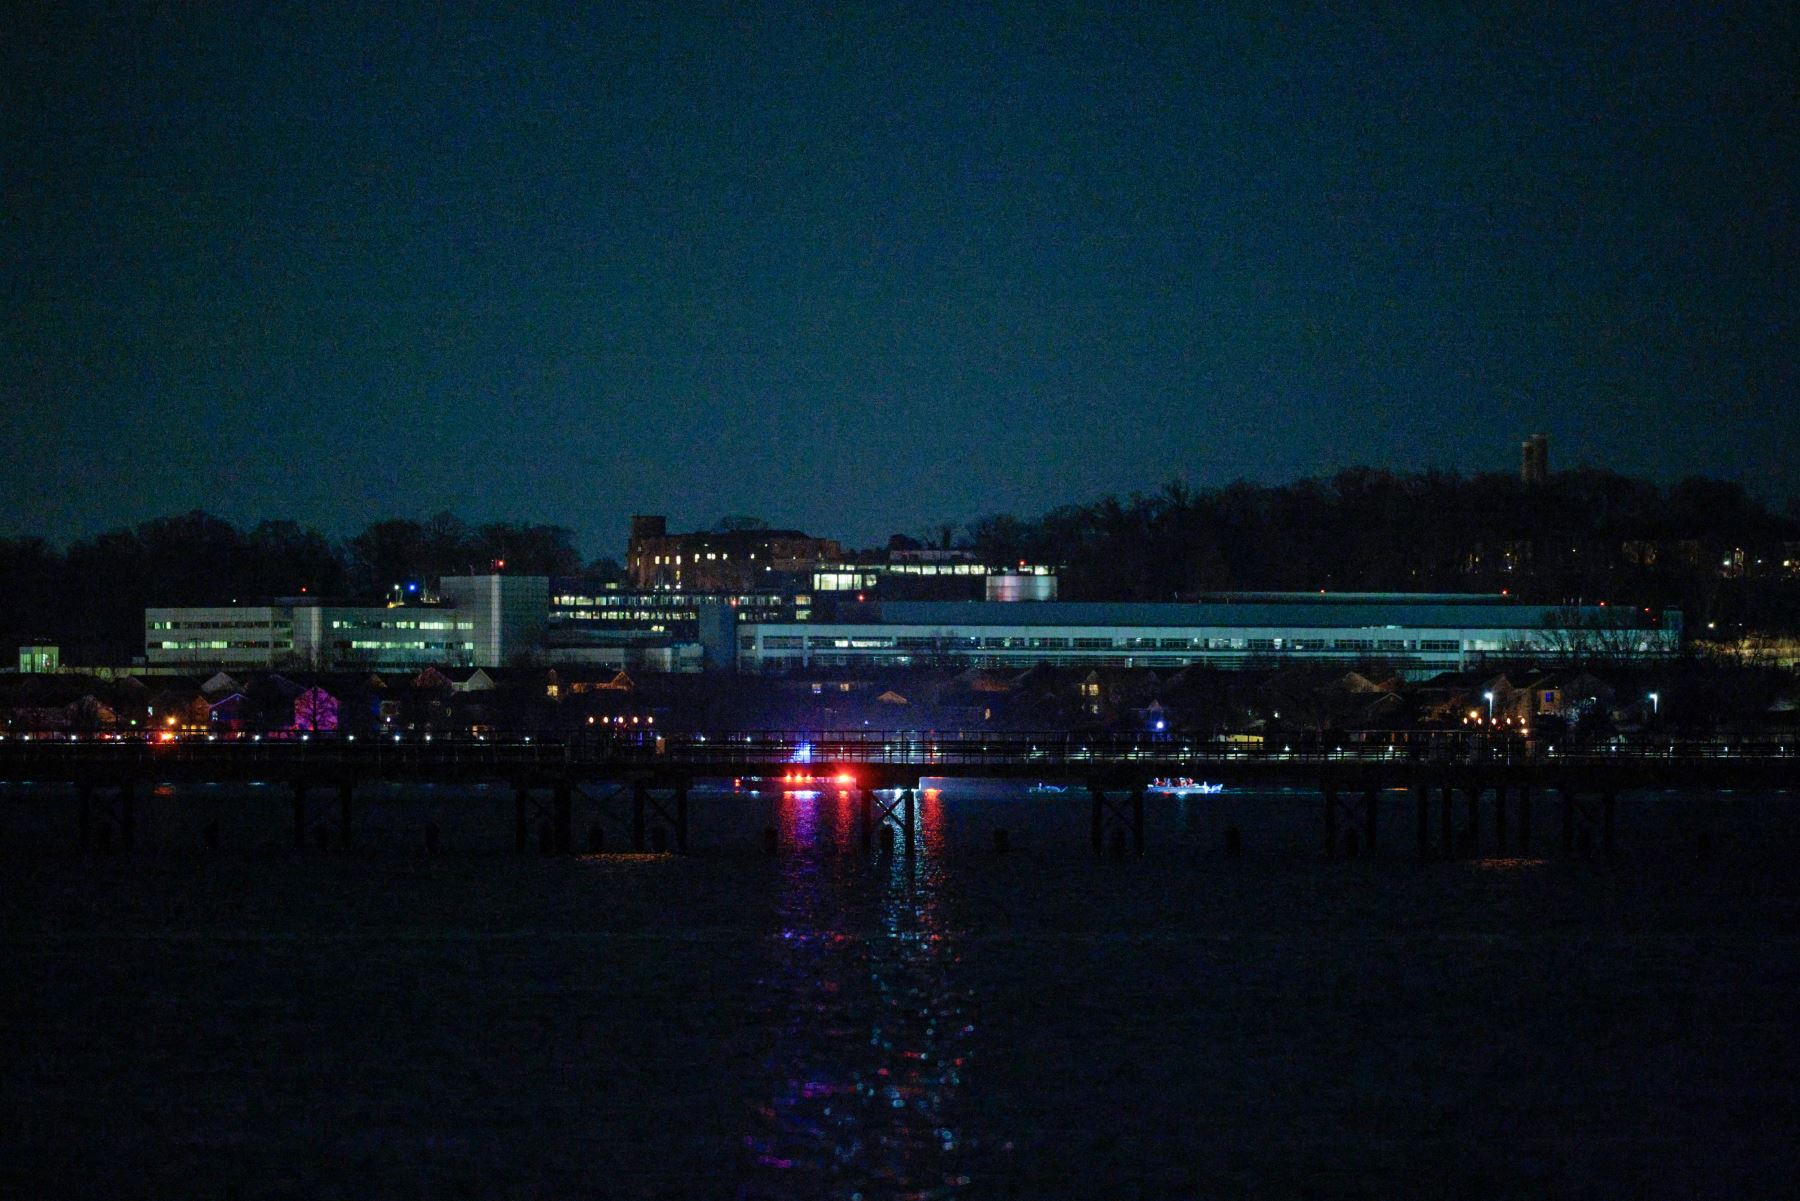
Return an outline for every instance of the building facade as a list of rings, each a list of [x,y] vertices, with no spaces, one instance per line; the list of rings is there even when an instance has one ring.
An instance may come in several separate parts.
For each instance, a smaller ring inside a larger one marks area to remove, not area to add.
[[[485,667],[509,666],[532,657],[541,649],[546,634],[549,606],[549,578],[544,576],[494,574],[441,578],[438,592],[443,601],[472,623],[473,665]]]
[[[374,606],[330,604],[307,599],[288,598],[267,605],[149,608],[145,616],[145,663],[151,667],[214,670],[308,667],[317,670],[413,670],[432,665],[469,666],[474,662],[473,622],[452,610],[437,606]]]
[[[883,603],[875,620],[805,626],[748,623],[739,628],[738,668],[749,673],[769,673],[818,667],[873,668],[921,666],[1025,668],[1040,664],[1172,668],[1199,665],[1233,669],[1300,661],[1353,663],[1382,660],[1411,677],[1462,669],[1488,658],[1569,656],[1586,640],[1594,652],[1647,658],[1672,656],[1679,648],[1681,625],[1678,612],[1636,625],[1618,621],[1602,607],[1581,608],[1501,603],[1499,598],[1336,597],[1307,594],[1307,599],[1261,599],[1194,604],[1011,603]]]
[[[669,534],[664,516],[633,516],[625,569],[630,586],[639,591],[664,590],[727,593],[767,590],[794,576],[803,579],[819,562],[842,558],[842,546],[833,540],[814,538],[798,530],[753,529]]]

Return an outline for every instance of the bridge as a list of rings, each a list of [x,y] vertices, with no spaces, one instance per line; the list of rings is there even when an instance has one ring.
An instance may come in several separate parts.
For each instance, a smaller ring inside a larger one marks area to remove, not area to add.
[[[515,790],[517,849],[527,850],[533,829],[544,851],[571,851],[578,796],[599,804],[628,799],[632,848],[686,850],[689,790],[702,779],[820,784],[853,790],[861,797],[863,843],[893,839],[905,851],[915,847],[916,795],[925,779],[945,777],[1069,782],[1090,797],[1094,849],[1143,851],[1145,796],[1170,777],[1227,785],[1316,785],[1322,802],[1327,854],[1372,852],[1378,847],[1383,794],[1402,789],[1413,797],[1418,855],[1425,858],[1477,853],[1485,839],[1498,850],[1530,851],[1533,794],[1560,797],[1564,850],[1574,852],[1588,838],[1612,853],[1618,793],[1644,787],[1788,788],[1800,783],[1800,745],[1775,741],[1638,739],[1584,748],[1427,730],[1392,735],[1379,742],[1325,743],[1313,737],[1255,743],[1215,737],[1045,732],[847,730],[594,734],[564,740],[296,734],[108,740],[13,737],[0,742],[0,780],[69,783],[78,791],[80,844],[133,845],[133,802],[139,787],[167,782],[254,781],[287,784],[293,795],[296,846],[352,842],[355,787],[371,781],[505,781]],[[336,794],[338,804],[327,825],[308,797],[317,790]]]

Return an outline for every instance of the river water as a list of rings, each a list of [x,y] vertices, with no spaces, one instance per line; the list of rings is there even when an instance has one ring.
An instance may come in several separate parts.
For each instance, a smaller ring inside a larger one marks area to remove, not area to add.
[[[0,785],[0,943],[6,1071],[0,1074],[0,1195],[675,1197],[1747,1196],[1785,1193],[1800,1119],[1800,827],[1787,794],[1643,793],[1620,799],[1620,857],[1612,865],[1550,855],[1556,810],[1540,801],[1536,855],[1416,864],[1410,810],[1392,793],[1377,855],[1325,861],[1317,794],[1274,790],[1150,800],[1143,858],[1091,855],[1086,797],[941,781],[920,796],[917,850],[861,849],[853,796],[835,789],[695,795],[689,856],[513,854],[512,794],[498,787],[390,786],[359,793],[355,850],[293,851],[287,793],[253,786],[163,788],[140,802],[135,853],[76,856],[72,796],[56,786]],[[619,799],[577,802],[577,840],[623,845]]]

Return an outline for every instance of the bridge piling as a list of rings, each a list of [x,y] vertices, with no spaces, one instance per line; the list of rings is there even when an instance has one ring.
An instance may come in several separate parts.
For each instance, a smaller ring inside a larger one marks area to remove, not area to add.
[[[1380,788],[1376,785],[1368,785],[1364,791],[1364,831],[1368,854],[1373,855],[1377,849],[1378,818],[1380,795]]]
[[[689,784],[684,778],[677,785],[675,801],[676,807],[675,834],[677,853],[684,855],[688,853],[688,814]]]
[[[1602,847],[1603,855],[1609,863],[1615,861],[1617,856],[1616,837],[1616,793],[1609,789],[1602,794]]]
[[[862,788],[859,792],[860,826],[859,843],[864,852],[872,848],[874,820],[874,794],[872,789]]]
[[[1471,778],[1467,789],[1468,811],[1467,844],[1467,858],[1478,858],[1480,853],[1481,833],[1481,798],[1484,790],[1479,780]]]
[[[305,781],[297,778],[292,782],[292,801],[295,850],[305,850],[307,827],[306,821],[307,813],[307,803],[306,798],[308,789]]]
[[[1455,788],[1451,780],[1445,780],[1441,787],[1440,856],[1447,860],[1455,858],[1457,854],[1454,829],[1453,811]]]
[[[1518,852],[1523,857],[1530,856],[1532,791],[1530,783],[1521,783],[1518,788],[1517,802],[1518,808]]]
[[[648,796],[648,786],[644,780],[634,782],[632,800],[632,827],[633,851],[640,853],[646,851],[646,824]]]
[[[346,780],[339,783],[340,821],[340,841],[343,848],[348,850],[352,845],[352,817],[354,784]]]
[[[1327,786],[1323,790],[1324,802],[1325,836],[1325,852],[1327,857],[1334,857],[1338,850],[1338,795],[1335,788]]]
[[[517,853],[522,854],[526,852],[528,845],[528,820],[529,790],[522,785],[515,788],[515,844]]]
[[[552,815],[555,849],[561,853],[570,853],[573,849],[573,784],[566,778],[558,781],[554,786]]]
[[[1562,803],[1562,852],[1565,857],[1572,856],[1575,849],[1575,801],[1568,783],[1564,783],[1559,789]]]
[[[1496,853],[1503,856],[1506,852],[1507,840],[1507,799],[1508,787],[1503,783],[1497,783],[1494,789],[1495,835]]]
[[[1426,862],[1430,857],[1430,842],[1429,819],[1431,788],[1430,783],[1422,783],[1415,778],[1412,789],[1414,796],[1416,815],[1417,856],[1420,862]]]

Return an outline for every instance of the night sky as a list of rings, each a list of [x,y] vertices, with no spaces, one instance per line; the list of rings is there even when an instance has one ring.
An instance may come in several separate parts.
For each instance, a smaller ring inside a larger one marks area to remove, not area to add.
[[[1800,152],[1800,10],[1791,4],[1616,7],[1401,5],[1358,16],[1274,16],[1264,2],[1196,16],[1197,5],[805,9],[603,4],[591,19],[421,7],[144,4],[76,14],[49,3],[9,7],[0,41],[1,466],[0,531],[62,538],[198,506],[240,523],[289,516],[341,535],[389,513],[553,521],[575,528],[587,554],[620,553],[629,512],[666,512],[682,528],[743,512],[860,542],[1004,509],[1028,514],[1107,491],[1289,478],[1358,464],[1514,470],[1524,434],[1549,431],[1555,467],[1585,462],[1668,480],[1695,471],[1739,480],[1778,503],[1799,492],[1795,200]]]

